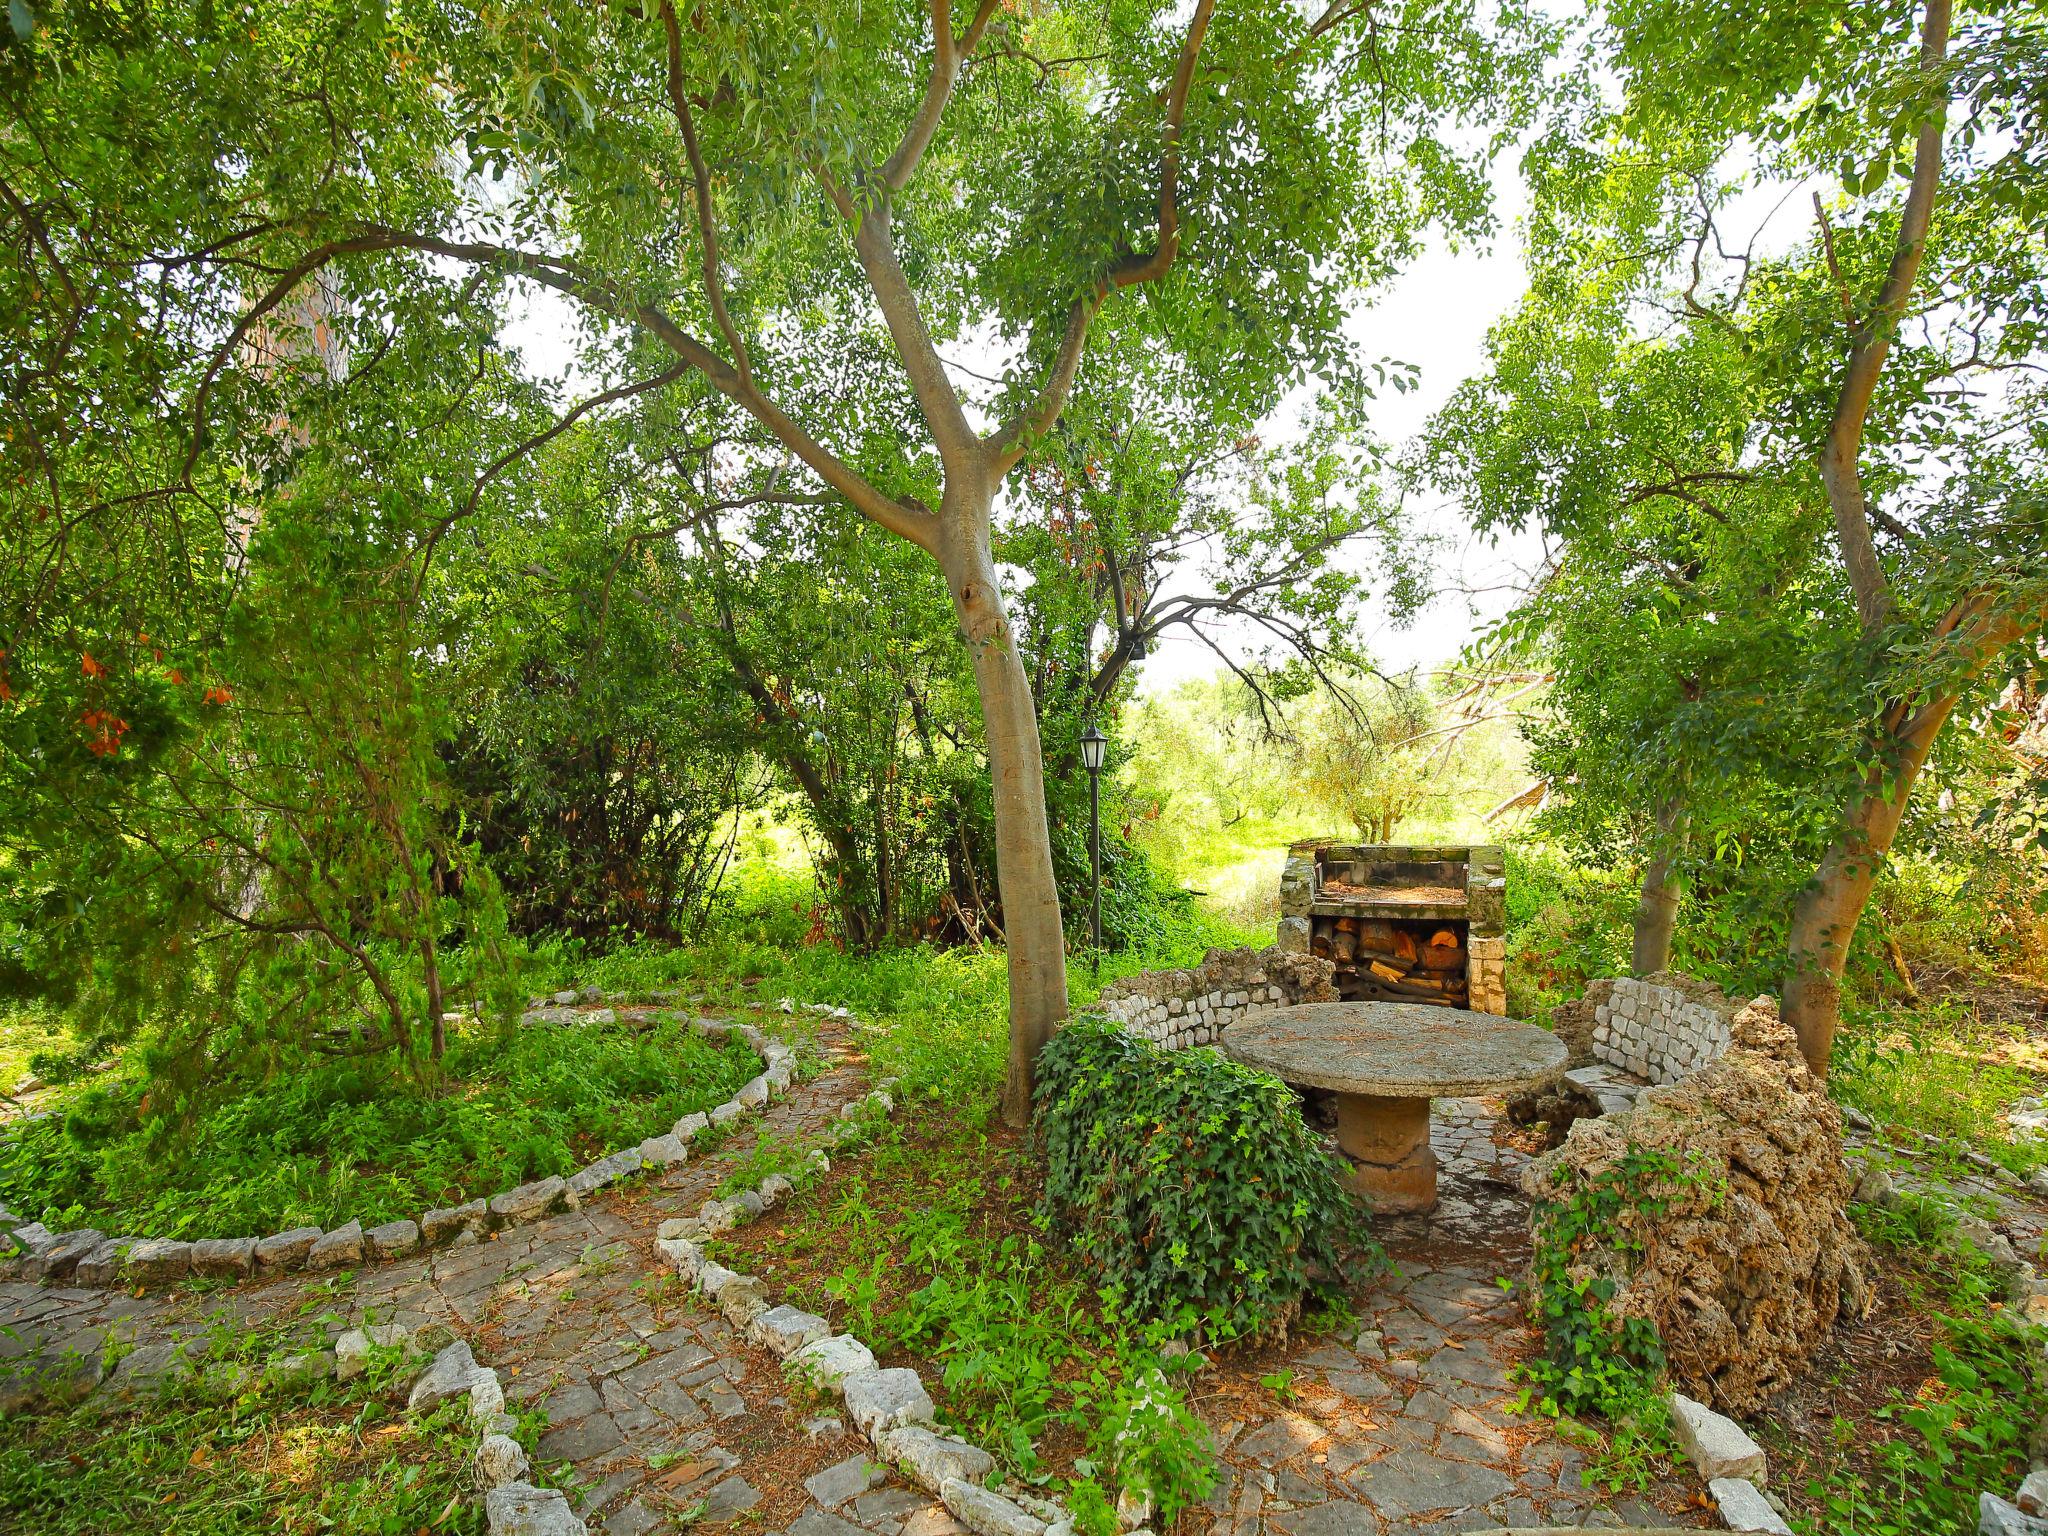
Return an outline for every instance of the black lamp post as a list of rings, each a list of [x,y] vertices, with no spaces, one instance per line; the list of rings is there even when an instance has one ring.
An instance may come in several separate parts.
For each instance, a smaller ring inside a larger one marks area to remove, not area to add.
[[[1100,773],[1105,761],[1108,738],[1091,719],[1087,724],[1079,740],[1082,761],[1090,776],[1091,924],[1094,970],[1098,975],[1102,942],[1100,896]]]

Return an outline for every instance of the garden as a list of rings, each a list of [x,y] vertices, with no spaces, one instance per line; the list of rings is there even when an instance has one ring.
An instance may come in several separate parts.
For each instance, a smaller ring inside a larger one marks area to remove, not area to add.
[[[553,1536],[1309,1536],[1727,1529],[1804,1536],[2048,1536],[2048,20],[2026,3],[1636,4],[749,6],[9,0],[0,60],[0,1530]]]

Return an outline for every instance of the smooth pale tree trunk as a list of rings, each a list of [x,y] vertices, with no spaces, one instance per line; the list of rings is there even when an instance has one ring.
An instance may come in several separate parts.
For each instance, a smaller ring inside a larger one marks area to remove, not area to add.
[[[1902,820],[1914,785],[1936,737],[1957,704],[1958,694],[1951,690],[1930,699],[1888,740],[1896,755],[1889,768],[1873,767],[1845,816],[1843,826],[1795,904],[1789,942],[1791,969],[1784,987],[1784,1018],[1795,1032],[1808,1065],[1817,1076],[1825,1076],[1839,1019],[1841,985],[1850,944]]]
[[[1646,976],[1668,968],[1681,895],[1678,867],[1689,819],[1682,800],[1672,795],[1661,804],[1656,815],[1658,836],[1652,856],[1645,868],[1633,930],[1631,969],[1633,975]]]
[[[989,489],[949,487],[941,512],[944,530],[938,556],[973,664],[987,741],[992,789],[998,885],[1006,937],[1011,1014],[1008,1067],[1001,1110],[1007,1124],[1022,1127],[1030,1118],[1034,1059],[1068,1013],[1063,924],[1046,814],[1042,746],[1030,683],[1014,638],[986,534],[990,497]]]

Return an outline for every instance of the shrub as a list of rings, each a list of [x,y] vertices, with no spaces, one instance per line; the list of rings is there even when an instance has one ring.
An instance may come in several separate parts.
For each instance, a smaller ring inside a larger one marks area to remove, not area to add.
[[[1286,1327],[1306,1297],[1341,1276],[1347,1247],[1364,1242],[1357,1209],[1338,1183],[1336,1163],[1303,1121],[1292,1093],[1278,1080],[1205,1051],[1168,1052],[1097,1021],[1081,1020],[1063,1031],[1039,1056],[1038,1126],[1047,1166],[1041,1213],[1050,1231],[1069,1242],[1079,1263],[1097,1279],[1109,1304],[1134,1316],[1202,1327],[1212,1338],[1229,1339]]]

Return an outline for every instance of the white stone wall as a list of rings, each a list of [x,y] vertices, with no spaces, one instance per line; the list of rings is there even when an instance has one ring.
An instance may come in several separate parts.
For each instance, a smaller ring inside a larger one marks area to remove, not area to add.
[[[1186,997],[1151,998],[1140,994],[1103,1001],[1097,1010],[1132,1033],[1173,1050],[1215,1042],[1225,1027],[1250,1013],[1286,1005],[1288,996],[1279,985],[1212,990]]]
[[[1592,1046],[1596,1058],[1657,1084],[1672,1083],[1719,1058],[1730,1044],[1730,1016],[1679,990],[1639,978],[1621,978],[1614,981],[1608,998],[1596,1007]]]

